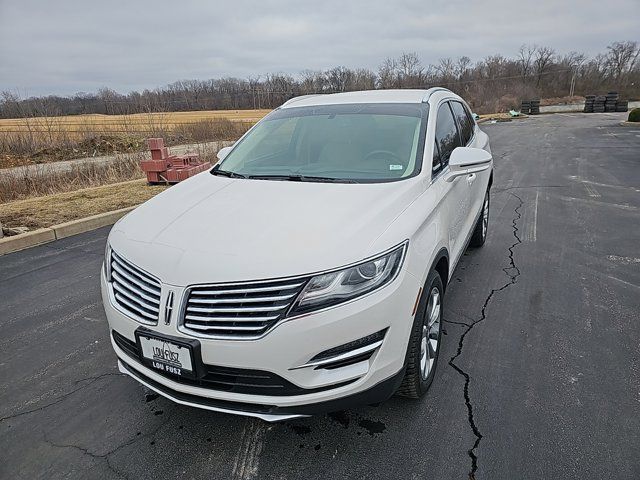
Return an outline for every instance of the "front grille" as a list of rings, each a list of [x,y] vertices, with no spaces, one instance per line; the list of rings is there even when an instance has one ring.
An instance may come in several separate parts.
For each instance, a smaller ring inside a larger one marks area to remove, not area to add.
[[[307,279],[296,279],[296,280],[261,282],[257,283],[194,287],[189,292],[185,310],[183,328],[196,335],[246,338],[260,336],[285,315],[306,283]]]
[[[111,272],[110,277],[115,301],[120,310],[136,320],[148,324],[156,324],[159,316],[160,295],[161,289],[159,281],[150,275],[124,259],[115,252],[111,250]]]
[[[153,371],[178,383],[220,391],[256,395],[283,396],[290,396],[308,394],[340,387],[356,381],[356,379],[316,388],[308,389],[297,386],[276,374],[267,371],[218,366],[203,364],[204,374],[201,378],[193,379],[177,376],[161,371]],[[112,334],[116,345],[131,357],[140,361],[140,352],[136,343],[113,330]]]

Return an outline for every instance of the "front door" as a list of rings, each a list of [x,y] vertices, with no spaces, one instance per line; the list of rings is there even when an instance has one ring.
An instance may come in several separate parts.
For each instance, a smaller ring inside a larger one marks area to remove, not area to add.
[[[455,148],[461,146],[461,141],[458,129],[449,102],[444,102],[439,106],[436,118],[434,153],[433,164],[433,175],[437,182],[442,182],[441,189],[443,196],[441,205],[448,220],[448,230],[450,258],[457,259],[462,252],[466,240],[470,213],[470,187],[466,177],[457,177],[451,182],[446,182],[440,172],[446,172],[451,154]]]

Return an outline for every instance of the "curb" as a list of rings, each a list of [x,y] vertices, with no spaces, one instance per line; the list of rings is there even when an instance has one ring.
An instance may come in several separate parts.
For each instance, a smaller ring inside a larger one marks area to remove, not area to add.
[[[71,221],[18,235],[0,239],[0,256],[6,254],[14,252],[60,239],[86,232],[112,224],[137,207],[137,206],[125,208]]]
[[[640,129],[640,122],[635,122],[623,121],[619,123],[621,126],[634,127],[639,127]]]

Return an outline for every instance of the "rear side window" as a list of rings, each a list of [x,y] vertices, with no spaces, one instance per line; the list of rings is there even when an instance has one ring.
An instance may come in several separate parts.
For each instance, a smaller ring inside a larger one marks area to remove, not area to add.
[[[448,102],[444,102],[439,108],[437,114],[435,132],[435,142],[433,164],[433,173],[437,172],[448,165],[451,154],[455,148],[461,146],[460,138],[453,115]]]
[[[473,136],[474,130],[474,123],[463,104],[456,101],[450,102],[459,127],[462,139],[462,145],[465,146],[470,142]]]

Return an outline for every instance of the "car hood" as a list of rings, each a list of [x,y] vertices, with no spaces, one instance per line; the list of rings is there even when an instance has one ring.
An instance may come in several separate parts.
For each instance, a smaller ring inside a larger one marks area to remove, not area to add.
[[[215,176],[204,172],[163,192],[131,212],[114,226],[109,241],[115,251],[166,283],[183,286],[194,284],[256,280],[307,274],[350,264],[394,245],[376,245],[376,240],[419,194],[421,184],[416,178],[397,182],[370,184],[349,184],[233,179]],[[405,239],[398,238],[396,244]]]

